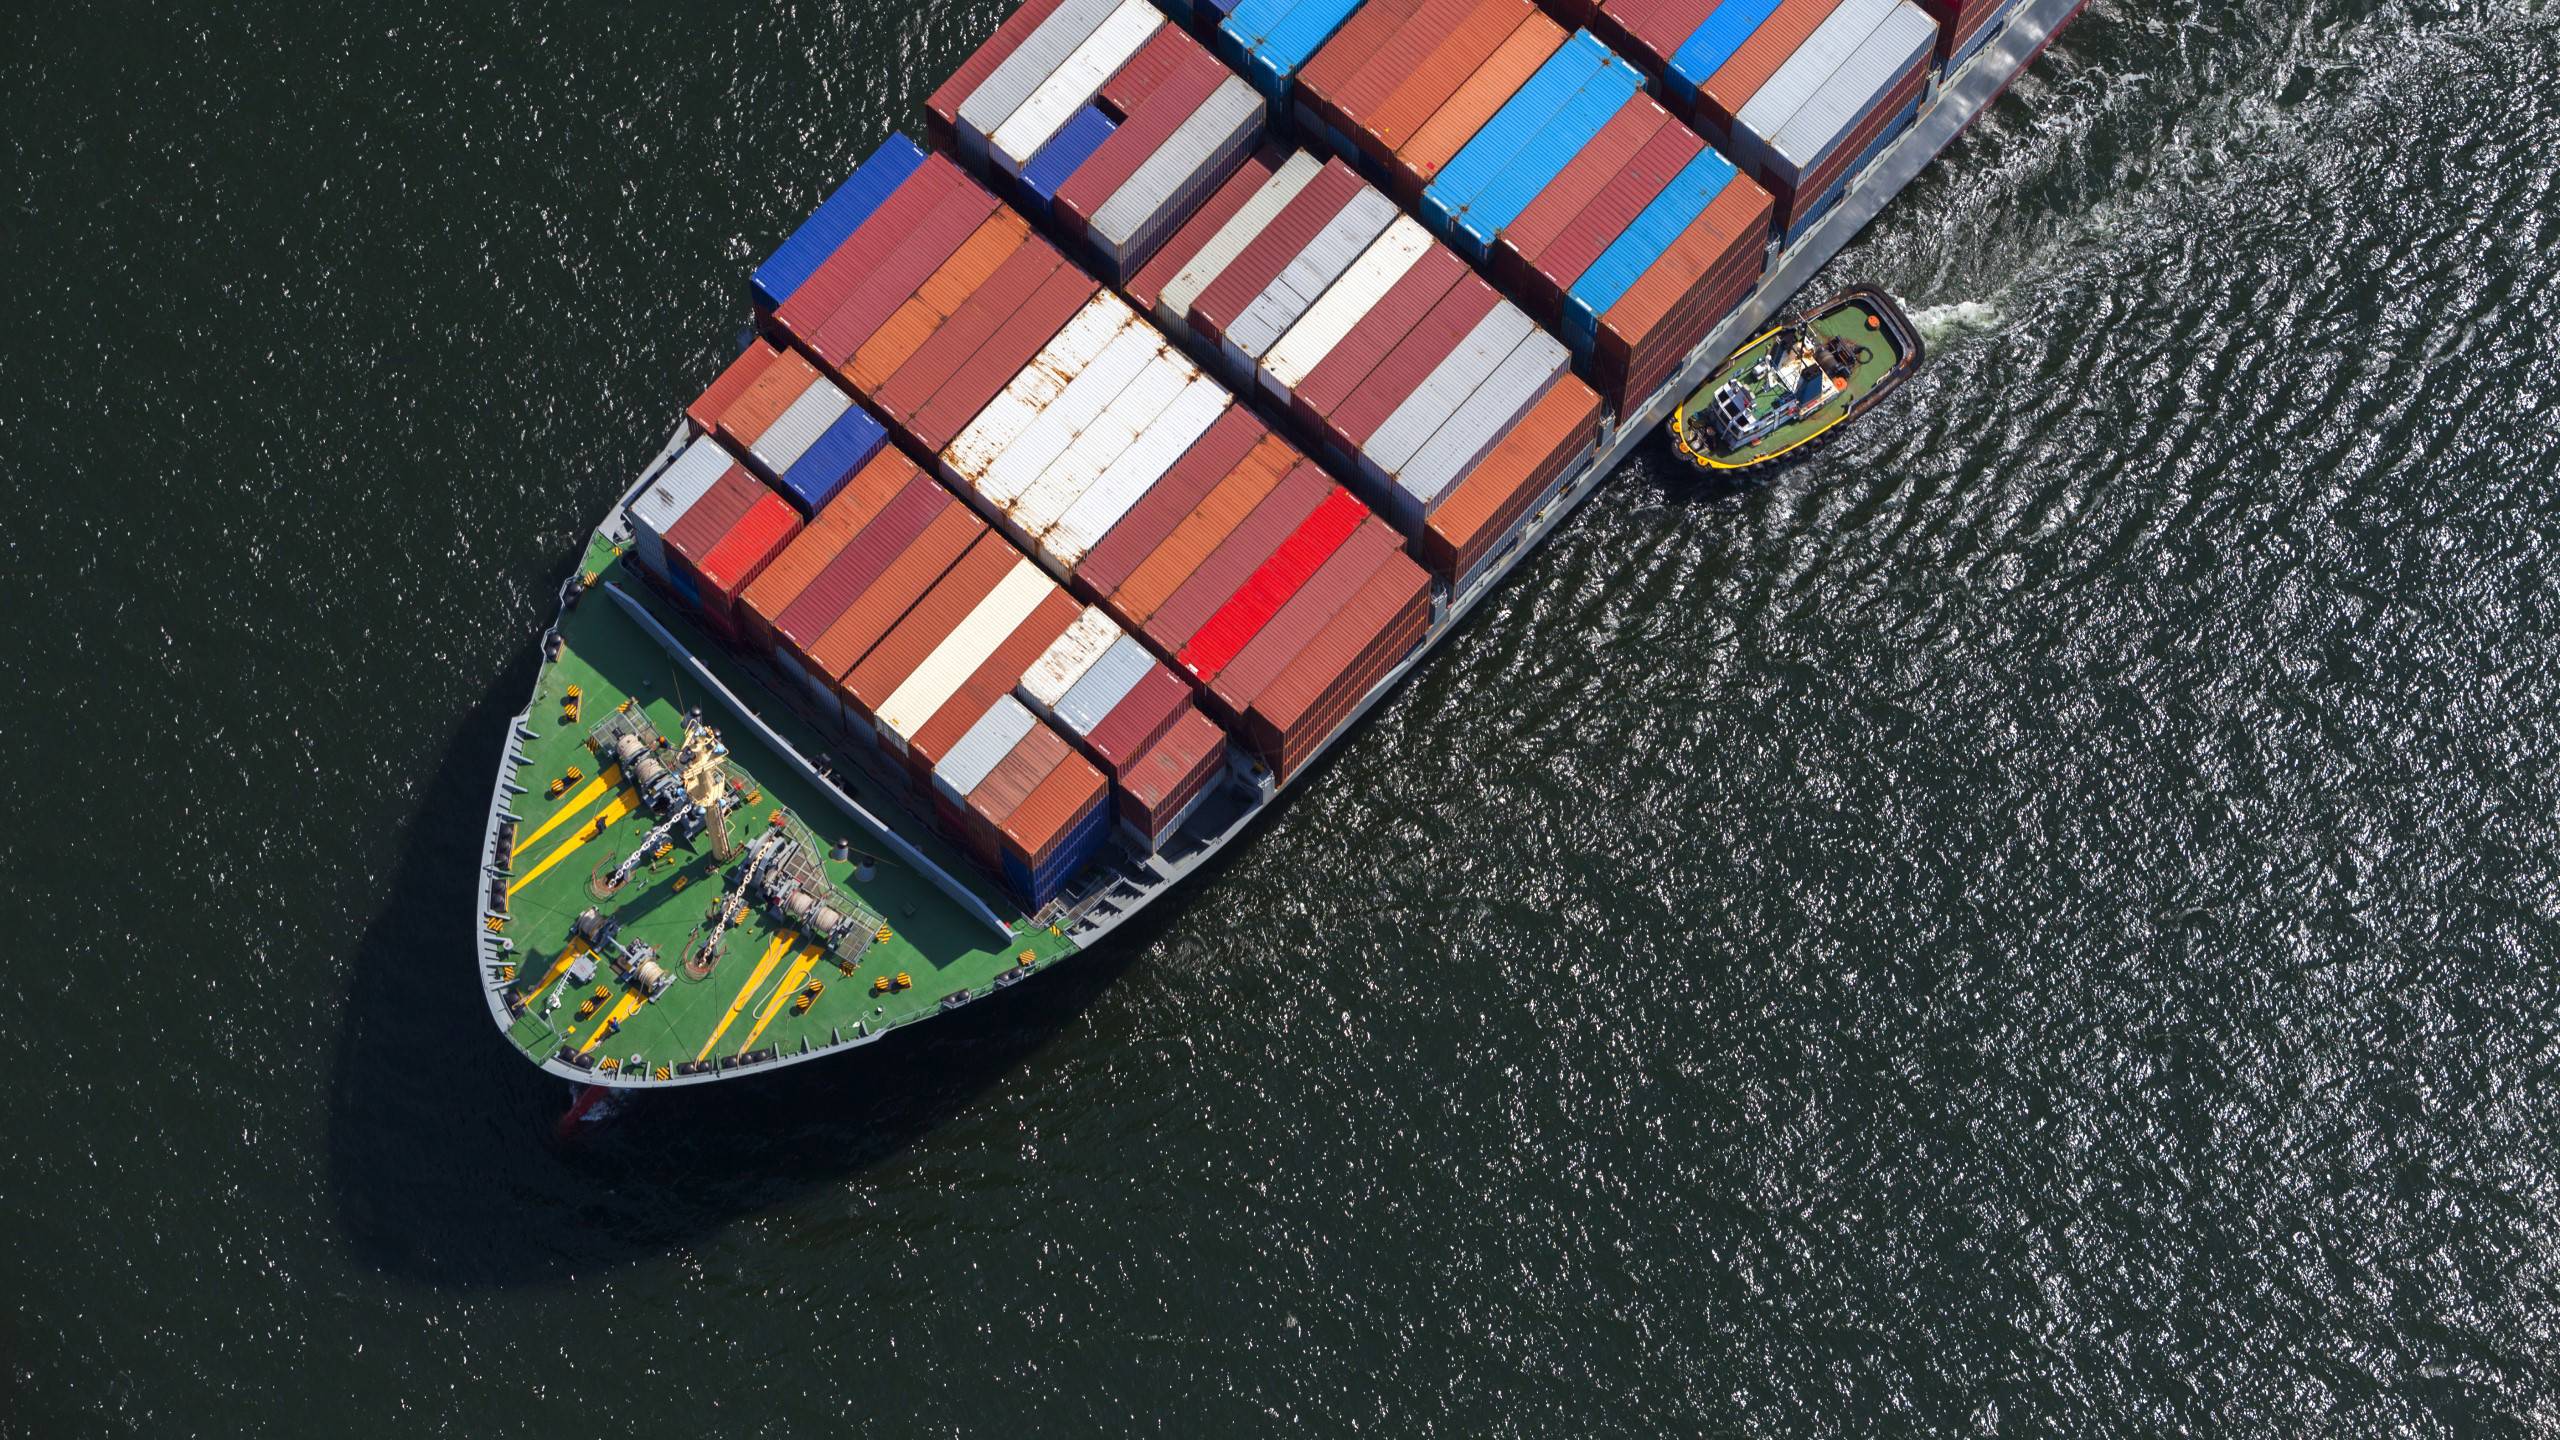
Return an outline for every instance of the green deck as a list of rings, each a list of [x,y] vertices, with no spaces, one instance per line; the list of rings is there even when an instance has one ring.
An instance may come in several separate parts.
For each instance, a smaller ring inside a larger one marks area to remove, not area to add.
[[[888,782],[850,764],[854,741],[822,736],[784,696],[778,674],[742,663],[648,588],[599,535],[584,558],[600,584],[560,621],[564,650],[543,664],[528,716],[537,738],[527,741],[512,811],[519,816],[504,934],[514,943],[512,990],[530,1001],[507,1033],[528,1058],[548,1062],[566,1045],[595,1054],[599,1079],[665,1079],[676,1064],[770,1050],[785,1060],[933,1014],[954,991],[982,992],[1029,953],[1034,970],[1074,951],[1073,942],[1027,919],[972,860],[903,808]],[[829,860],[824,869],[840,890],[884,919],[890,938],[872,943],[849,975],[811,944],[751,911],[730,932],[714,972],[697,982],[680,969],[685,946],[742,860],[715,866],[707,835],[640,870],[610,899],[595,900],[588,885],[598,866],[635,846],[656,822],[588,748],[589,729],[629,696],[667,737],[679,736],[683,709],[698,705],[761,796],[731,816],[731,833],[742,841],[760,831],[780,806],[824,843],[845,839],[877,862],[873,879],[857,884],[854,864]],[[1006,942],[926,877],[887,853],[847,814],[681,672],[673,658],[603,592],[605,582],[636,598],[738,697],[804,756],[835,755],[838,787],[1008,919],[1014,933]],[[676,981],[653,1002],[621,988],[608,964],[546,1019],[540,1002],[578,947],[569,929],[573,918],[591,905],[622,921],[622,942],[653,941]],[[806,1015],[793,1014],[792,997],[814,979],[825,987]],[[547,788],[574,765],[585,777],[554,800]],[[565,720],[562,703],[571,684],[582,689],[580,720]],[[877,995],[873,982],[903,972],[912,985]],[[599,986],[607,992],[584,1019],[576,1017]]]
[[[1870,348],[1872,355],[1851,373],[1847,398],[1832,401],[1810,415],[1777,429],[1739,454],[1715,457],[1729,465],[1746,465],[1775,458],[1837,425],[1861,399],[1885,381],[1904,358],[1890,337],[1890,327],[1880,323],[1870,329],[1870,319],[1881,319],[1863,303],[1854,300],[1818,317],[1811,326],[1818,335],[1848,339]],[[1680,405],[1671,422],[1676,444],[1688,431],[1688,417],[1693,408],[1703,413],[1710,407],[1715,390],[1733,376],[1749,371],[1774,345],[1781,331],[1774,329],[1756,339],[1710,377]],[[1765,416],[1784,398],[1776,389],[1756,387],[1754,413]]]

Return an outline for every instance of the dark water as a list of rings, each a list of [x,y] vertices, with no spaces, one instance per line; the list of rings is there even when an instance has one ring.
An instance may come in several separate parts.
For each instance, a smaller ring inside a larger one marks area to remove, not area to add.
[[[1702,501],[1652,456],[1607,487],[1253,845],[1092,963],[832,1068],[662,1100],[575,1154],[545,1143],[562,1097],[489,1035],[458,949],[485,775],[567,552],[739,332],[747,266],[991,26],[997,7],[446,6],[395,13],[277,1],[210,13],[132,6],[23,6],[0,64],[0,697],[4,1104],[0,1104],[0,1434],[1349,1434],[2461,1434],[2560,1430],[2560,910],[2554,271],[2560,35],[2541,0],[2100,0],[2052,57],[1841,262],[1922,310],[1938,359],[1888,416],[1752,495]]]

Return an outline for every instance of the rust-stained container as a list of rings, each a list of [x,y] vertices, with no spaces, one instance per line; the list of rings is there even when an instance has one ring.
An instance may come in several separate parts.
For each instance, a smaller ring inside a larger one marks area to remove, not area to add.
[[[1303,523],[1336,487],[1313,464],[1295,467],[1206,557],[1148,618],[1141,632],[1160,655],[1178,657],[1194,634]]]
[[[1680,123],[1649,97],[1640,96],[1615,116],[1498,236],[1486,266],[1505,290],[1543,325],[1551,330],[1560,327],[1564,294],[1554,279],[1538,271],[1535,261],[1573,219],[1588,210],[1642,148],[1666,126]]]
[[[972,510],[954,500],[949,507],[937,507],[929,520],[907,541],[882,555],[878,549],[864,553],[869,536],[847,552],[864,556],[849,575],[821,577],[852,595],[818,635],[803,644],[795,638],[790,616],[776,630],[783,644],[795,648],[802,661],[803,679],[814,695],[823,686],[827,700],[840,699],[839,679],[864,660],[880,639],[949,568],[988,532]],[[867,724],[867,716],[855,715],[851,719]]]
[[[1027,222],[1010,210],[1000,210],[986,219],[852,355],[842,374],[852,388],[863,394],[873,394],[1030,239]]]
[[[1465,274],[1323,422],[1328,441],[1347,455],[1357,455],[1383,422],[1392,415],[1500,302],[1500,298],[1483,280]]]
[[[686,410],[687,419],[695,436],[710,434],[716,430],[720,417],[763,373],[782,352],[760,338],[750,340],[745,349],[727,365],[711,384]]]
[[[1381,567],[1393,562],[1412,568],[1403,558],[1393,530],[1375,516],[1366,518],[1229,663],[1207,685],[1204,693],[1213,712],[1233,725],[1248,716],[1257,698],[1327,626]]]
[[[1555,489],[1567,470],[1595,447],[1602,408],[1597,393],[1569,374],[1559,380],[1455,487],[1410,543],[1409,554],[1459,594],[1518,522]]]
[[[1078,564],[1073,579],[1079,591],[1089,597],[1108,596],[1208,495],[1269,433],[1246,406],[1230,407]]]
[[[824,365],[839,370],[897,308],[995,212],[999,202],[989,193],[964,180],[961,187],[922,218],[860,278],[842,304],[813,330],[792,332],[804,338],[804,347]],[[854,250],[862,238],[858,234],[846,249]],[[802,297],[795,295],[786,312]]]
[[[1193,573],[1204,560],[1292,470],[1307,462],[1291,447],[1274,435],[1261,443],[1141,562],[1109,597],[1099,597],[1124,629],[1138,631],[1171,593]]]
[[[926,103],[928,139],[947,152],[957,150],[956,124],[959,108],[1059,7],[1061,0],[1027,0],[999,24],[994,32],[931,94]]]
[[[1420,187],[1398,177],[1396,154],[1505,43],[1535,16],[1529,0],[1478,0],[1418,64],[1372,105],[1343,105],[1344,136],[1368,159],[1370,173],[1408,202],[1419,195]],[[1431,11],[1416,16],[1417,29],[1434,18]]]
[[[1270,222],[1201,290],[1185,318],[1194,337],[1214,346],[1237,317],[1364,187],[1358,176],[1339,160],[1327,161],[1310,182],[1277,211]]]
[[[1025,667],[1031,665],[1074,621],[1083,608],[1063,589],[1053,589],[989,655],[916,732],[907,746],[910,777],[922,793],[931,791],[933,769],[997,699],[1009,694]]]
[[[777,310],[774,323],[800,347],[815,352],[814,342],[820,327],[856,293],[867,287],[872,277],[931,216],[956,202],[967,203],[973,194],[984,195],[956,165],[939,155],[928,155],[918,169],[906,178]],[[912,289],[912,283],[893,298],[901,301]],[[991,212],[992,204],[975,218]]]
[[[1473,74],[1415,132],[1412,139],[1397,147],[1389,186],[1409,205],[1446,165],[1565,42],[1568,33],[1543,15],[1533,11]]]
[[[968,424],[1068,322],[1099,293],[1100,285],[1071,264],[1062,264],[1042,280],[1023,304],[993,324],[987,339],[961,361],[903,426],[920,448],[934,454],[947,447]]]
[[[1173,234],[1123,287],[1133,305],[1153,315],[1166,285],[1176,277],[1192,257],[1219,232],[1270,178],[1276,166],[1272,157],[1259,153],[1249,156]]]
[[[1311,435],[1324,435],[1326,419],[1363,384],[1389,352],[1408,338],[1440,301],[1468,275],[1465,262],[1445,247],[1435,243],[1309,372],[1289,398],[1291,415]]]
[[[1773,208],[1770,194],[1746,176],[1737,175],[1688,228],[1601,318],[1594,357],[1594,378],[1601,392],[1622,408],[1648,394],[1666,378],[1761,275]]]
[[[1160,738],[1123,768],[1115,785],[1116,806],[1124,831],[1153,851],[1226,768],[1227,744],[1225,732],[1186,699]]]
[[[909,483],[924,478],[916,466],[897,450],[885,448],[864,466],[744,589],[737,610],[742,637],[753,649],[770,651],[774,643],[774,620],[805,591],[809,584]]]
[[[1002,536],[983,528],[962,554],[917,596],[901,618],[885,630],[858,661],[839,671],[840,691],[849,712],[865,722],[874,721],[882,705],[1023,559]],[[902,747],[882,736],[884,753],[902,764]]]

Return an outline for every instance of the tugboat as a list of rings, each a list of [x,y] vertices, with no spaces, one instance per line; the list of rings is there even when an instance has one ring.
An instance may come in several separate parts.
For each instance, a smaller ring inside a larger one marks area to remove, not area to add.
[[[1672,413],[1669,430],[1675,450],[1700,469],[1722,472],[1751,470],[1803,449],[1876,405],[1907,379],[1926,355],[1919,333],[1895,303],[1877,287],[1858,286],[1805,313],[1785,320],[1747,344]]]

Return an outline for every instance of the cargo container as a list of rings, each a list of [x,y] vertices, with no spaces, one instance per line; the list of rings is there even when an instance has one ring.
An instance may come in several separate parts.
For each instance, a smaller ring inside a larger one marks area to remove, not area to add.
[[[982,604],[993,602],[1003,610],[1019,605],[1016,623],[1038,599],[1037,574],[1020,571],[1028,562],[1000,536],[982,528],[969,546],[920,592],[894,623],[881,630],[860,659],[836,671],[836,685],[844,710],[874,742],[892,769],[904,771],[911,729],[930,715],[913,713],[917,697],[911,694],[909,711],[888,711],[889,703]],[[946,665],[926,678],[928,686],[955,685],[962,676]],[[991,646],[1001,635],[981,634],[973,638]],[[947,689],[934,699],[947,698]]]
[[[741,468],[725,448],[710,436],[697,437],[626,506],[634,539],[634,553],[644,571],[669,586],[690,605],[698,599],[690,580],[671,565],[664,538],[726,474]]]
[[[1248,452],[1268,438],[1268,432],[1245,408],[1231,406],[1168,470],[1078,563],[1073,578],[1078,591],[1089,596],[1110,594],[1134,567],[1202,503],[1210,491],[1240,464]]]
[[[1484,261],[1499,230],[1509,223],[1569,158],[1638,93],[1643,79],[1633,65],[1617,57],[1587,31],[1575,31],[1462,145],[1422,192],[1417,213],[1438,235],[1472,261]]]
[[[1315,157],[1301,152],[1290,156],[1216,228],[1187,247],[1180,242],[1193,239],[1189,229],[1165,250],[1165,259],[1172,262],[1171,273],[1149,287],[1154,296],[1151,316],[1166,333],[1178,339],[1192,339],[1189,317],[1202,293],[1316,178],[1324,167]]]
[[[1214,31],[1220,51],[1263,94],[1277,105],[1287,105],[1295,76],[1360,6],[1362,0],[1238,0]]]
[[[735,607],[741,594],[803,527],[802,516],[790,502],[771,490],[758,485],[727,531],[711,539],[691,563],[698,586],[701,613],[718,635],[734,644],[743,638]],[[684,548],[676,536],[670,536],[670,550]]]
[[[1701,149],[1597,254],[1565,290],[1562,330],[1596,387],[1615,405],[1625,407],[1658,384],[1762,273],[1772,201],[1763,190],[1714,149]]]
[[[1185,698],[1164,733],[1125,767],[1115,787],[1116,807],[1123,834],[1144,851],[1154,852],[1206,796],[1227,765],[1228,747],[1226,733]]]
[[[759,312],[770,316],[879,208],[882,201],[925,162],[925,152],[905,135],[891,135],[753,272],[751,287]]]
[[[907,363],[952,317],[1029,244],[1030,226],[1011,210],[999,209],[985,219],[950,255],[943,259],[850,355],[838,369],[845,384],[859,393],[876,396],[889,377]]]
[[[1415,200],[1438,178],[1440,172],[1494,116],[1566,44],[1567,34],[1543,15],[1532,13],[1502,42],[1394,152],[1386,183],[1402,197]]]
[[[1410,554],[1458,596],[1471,590],[1484,569],[1516,534],[1519,526],[1587,459],[1596,443],[1603,412],[1599,396],[1573,376],[1559,379],[1453,488],[1411,542]]]
[[[804,352],[831,366],[841,366],[874,328],[994,210],[995,201],[947,159],[929,154],[907,177],[891,188],[876,206],[773,311],[772,326]],[[849,323],[839,334],[836,353],[827,356],[822,345],[822,329],[850,304],[869,324]]]
[[[1950,70],[1964,64],[2004,30],[2008,22],[2021,7],[2020,0],[1918,0],[1938,24],[1939,36],[1936,52],[1940,68]]]
[[[1106,595],[1088,591],[1105,602],[1116,620],[1127,629],[1142,630],[1155,611],[1291,472],[1308,463],[1276,436],[1258,444],[1202,501]]]
[[[836,494],[742,591],[735,609],[743,642],[758,652],[769,652],[774,645],[773,619],[799,598],[814,578],[911,482],[923,478],[913,463],[894,449],[878,452],[840,486]]]
[[[728,607],[736,586],[724,587],[709,567],[717,547],[766,500],[788,513],[790,507],[742,469],[732,465],[662,534],[662,549],[675,589],[684,596],[698,620],[706,621],[723,639],[735,638]],[[769,515],[762,526],[769,529],[773,522]]]
[[[1114,74],[1140,54],[1166,24],[1165,16],[1144,0],[1065,0],[1034,24],[1018,30],[1003,26],[962,74],[971,75],[977,61],[994,57],[983,78],[952,107],[948,141],[970,169],[1019,178],[1036,155],[1081,111],[1088,108]]]
[[[822,711],[842,709],[836,679],[865,657],[874,644],[957,559],[986,532],[983,522],[928,477],[918,474],[780,610],[764,616],[774,637],[774,660]],[[857,733],[868,734],[867,717],[852,716]]]
[[[1146,263],[1160,244],[1225,181],[1262,138],[1266,107],[1252,88],[1179,31],[1168,30],[1150,48],[1149,58],[1161,58],[1163,73],[1142,86],[1125,87],[1117,102],[1126,118],[1107,142],[1060,184],[1053,213],[1059,232],[1114,282],[1124,281]]]
[[[1140,629],[1158,652],[1180,659],[1193,636],[1308,519],[1337,489],[1314,466],[1296,467],[1219,542],[1149,616]]]
[[[1158,304],[1162,292],[1188,258],[1198,253],[1269,180],[1276,166],[1276,159],[1258,151],[1246,155],[1235,171],[1178,225],[1122,287],[1129,300],[1169,333],[1178,333]]]

